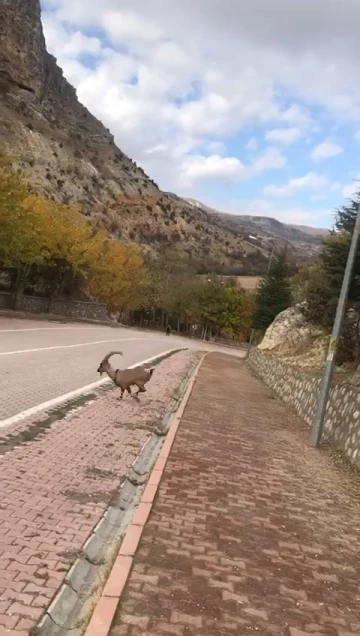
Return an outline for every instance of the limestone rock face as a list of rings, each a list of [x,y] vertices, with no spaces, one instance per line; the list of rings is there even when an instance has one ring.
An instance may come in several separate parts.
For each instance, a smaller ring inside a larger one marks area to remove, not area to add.
[[[324,335],[324,331],[318,327],[308,323],[304,314],[304,304],[298,304],[293,307],[288,308],[279,314],[267,330],[262,341],[257,348],[279,356],[292,356],[301,354],[312,346],[316,340]]]
[[[40,7],[39,0],[0,0],[1,22],[0,20],[1,37],[0,60],[0,76],[3,89],[9,89],[11,85],[16,85],[24,90],[40,95],[44,71],[45,51],[45,43],[41,27],[40,16]]]

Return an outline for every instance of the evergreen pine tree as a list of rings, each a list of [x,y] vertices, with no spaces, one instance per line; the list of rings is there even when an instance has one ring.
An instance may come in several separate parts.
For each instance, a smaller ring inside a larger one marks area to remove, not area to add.
[[[269,272],[260,282],[256,296],[253,317],[253,328],[262,331],[266,330],[280,312],[288,308],[291,304],[291,291],[289,275],[289,268],[287,262],[286,248],[275,256]]]
[[[330,236],[325,239],[320,254],[319,273],[310,283],[307,294],[307,301],[308,307],[307,312],[309,320],[316,322],[330,329],[332,327],[347,261],[353,231],[355,223],[360,193],[348,204],[337,210],[335,218],[335,227]],[[360,245],[357,250],[348,298],[348,307],[359,311],[360,295]]]

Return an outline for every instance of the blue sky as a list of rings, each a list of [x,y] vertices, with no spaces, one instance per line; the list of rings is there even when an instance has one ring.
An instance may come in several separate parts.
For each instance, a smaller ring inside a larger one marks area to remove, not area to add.
[[[48,48],[57,58],[67,78],[76,86],[80,100],[112,131],[120,148],[137,161],[162,189],[196,199],[226,212],[272,216],[286,222],[330,227],[334,208],[342,204],[356,189],[355,180],[359,177],[360,123],[359,40],[356,27],[360,19],[360,4],[349,0],[321,0],[290,3],[286,0],[252,0],[251,7],[234,0],[198,0],[192,6],[169,0],[133,0],[131,6],[124,0],[105,0],[90,3],[86,0],[42,0],[43,22]]]

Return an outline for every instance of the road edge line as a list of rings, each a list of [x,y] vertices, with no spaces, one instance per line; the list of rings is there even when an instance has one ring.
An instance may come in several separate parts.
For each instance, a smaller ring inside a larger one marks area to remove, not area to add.
[[[204,353],[196,367],[189,382],[184,395],[179,406],[171,418],[167,434],[159,455],[151,472],[146,486],[132,520],[126,531],[117,556],[85,632],[83,636],[108,636],[110,632],[116,611],[132,569],[134,557],[144,529],[153,506],[156,494],[165,470],[166,466],[180,423],[183,414],[192,393],[197,376],[207,353]]]

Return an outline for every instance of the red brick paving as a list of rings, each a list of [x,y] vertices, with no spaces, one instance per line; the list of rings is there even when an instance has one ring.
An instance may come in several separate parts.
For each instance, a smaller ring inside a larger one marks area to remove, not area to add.
[[[253,633],[274,636],[351,636],[360,635],[360,500],[357,486],[358,476],[334,461],[326,451],[314,451],[308,447],[308,432],[299,420],[289,414],[249,372],[243,362],[224,355],[210,354],[204,361],[183,418],[150,516],[143,534],[110,636],[184,636],[193,635],[216,636]]]
[[[111,391],[85,407],[53,425],[28,442],[25,436],[34,420],[25,421],[9,430],[0,432],[0,636],[23,636],[38,620],[59,586],[75,557],[108,504],[108,496],[119,488],[120,481],[148,436],[150,427],[158,420],[178,385],[179,380],[194,354],[182,352],[160,364],[147,388],[147,392],[139,404],[130,398],[118,403],[118,391]]]

